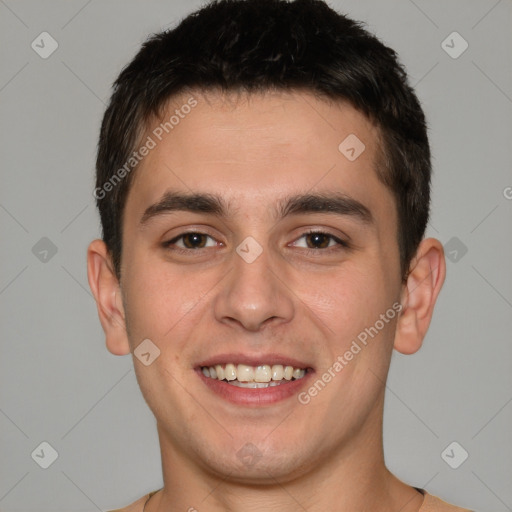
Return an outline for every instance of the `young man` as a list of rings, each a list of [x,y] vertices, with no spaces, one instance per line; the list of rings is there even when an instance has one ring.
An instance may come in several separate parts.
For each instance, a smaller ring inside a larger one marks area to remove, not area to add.
[[[234,0],[213,2],[182,21],[175,29],[152,37],[120,75],[102,125],[98,151],[96,196],[103,228],[103,239],[92,242],[88,251],[88,273],[109,351],[120,356],[131,353],[142,394],[156,418],[161,450],[164,487],[121,510],[128,512],[202,511],[357,511],[402,512],[463,511],[397,479],[385,467],[382,443],[382,423],[385,386],[392,350],[411,355],[420,348],[446,274],[443,247],[437,239],[423,238],[429,214],[430,154],[423,112],[394,53],[350,19],[336,13],[319,0]]]

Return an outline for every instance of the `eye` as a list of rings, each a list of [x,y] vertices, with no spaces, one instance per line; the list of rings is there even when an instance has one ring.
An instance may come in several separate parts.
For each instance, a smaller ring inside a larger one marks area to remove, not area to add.
[[[348,249],[348,243],[331,234],[320,231],[308,231],[295,241],[292,245],[296,247],[301,247],[309,250],[328,249],[337,246],[342,246]],[[298,241],[302,240],[303,238],[305,242],[299,243]]]
[[[189,232],[181,234],[169,241],[163,243],[165,248],[171,248],[171,246],[175,246],[177,248],[182,250],[193,249],[200,249],[208,247],[212,247],[216,245],[215,240],[210,236],[204,233],[198,232]],[[206,239],[210,239],[214,243],[208,243]]]

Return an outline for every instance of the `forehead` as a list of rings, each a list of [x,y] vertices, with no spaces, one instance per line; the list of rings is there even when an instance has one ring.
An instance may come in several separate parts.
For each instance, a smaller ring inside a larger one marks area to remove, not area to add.
[[[389,217],[385,210],[394,207],[390,191],[378,180],[376,170],[379,153],[379,130],[362,114],[346,102],[334,102],[316,98],[312,93],[295,91],[241,94],[199,93],[184,94],[170,101],[161,118],[152,120],[143,139],[151,138],[154,146],[144,158],[137,168],[127,202],[127,210],[133,207],[139,211],[159,198],[167,189],[211,193],[224,196],[227,202],[237,208],[280,200],[283,196],[308,192],[342,192],[364,203],[377,202],[373,206]]]
[[[227,162],[232,158],[233,163],[248,161],[252,163],[264,162],[286,154],[307,161],[323,162],[328,155],[339,156],[339,144],[347,135],[359,133],[359,139],[364,139],[367,162],[373,158],[379,137],[379,130],[362,114],[346,102],[336,102],[315,97],[312,93],[303,91],[267,91],[260,93],[219,93],[211,92],[183,95],[168,104],[162,117],[149,123],[148,134],[164,130],[163,137],[167,139],[168,145],[181,148],[179,158],[183,161],[191,158],[195,160],[217,156]],[[183,110],[192,98],[198,104],[179,120],[172,113]],[[190,144],[183,144],[192,132],[197,145],[194,150]],[[168,123],[173,116],[175,125],[169,128]],[[259,151],[265,146],[266,152]]]

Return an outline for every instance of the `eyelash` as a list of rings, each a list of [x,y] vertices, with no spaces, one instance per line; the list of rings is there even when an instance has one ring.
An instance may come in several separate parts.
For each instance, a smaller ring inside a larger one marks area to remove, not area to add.
[[[332,241],[336,242],[339,246],[334,246],[323,248],[309,249],[311,248],[302,248],[305,252],[317,255],[319,251],[330,253],[330,252],[345,249],[349,249],[350,245],[345,241],[337,237],[330,233],[319,230],[312,229],[303,233],[300,237],[295,240],[295,242],[308,235],[324,235],[330,239],[329,243]],[[214,239],[211,235],[198,231],[189,231],[180,234],[172,239],[163,243],[162,246],[167,249],[181,253],[186,253],[190,254],[192,251],[197,252],[201,251],[201,249],[206,249],[209,247],[203,248],[190,248],[172,247],[174,244],[185,236],[191,234],[203,235],[209,238]]]

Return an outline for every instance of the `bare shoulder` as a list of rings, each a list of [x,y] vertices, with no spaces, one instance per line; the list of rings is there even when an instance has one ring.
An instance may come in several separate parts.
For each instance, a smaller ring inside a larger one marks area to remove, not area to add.
[[[142,512],[144,507],[144,505],[149,498],[152,493],[143,496],[136,501],[129,505],[123,508],[116,509],[107,511],[108,512]]]
[[[472,511],[450,504],[432,495],[425,493],[425,496],[423,504],[419,512],[472,512]]]

